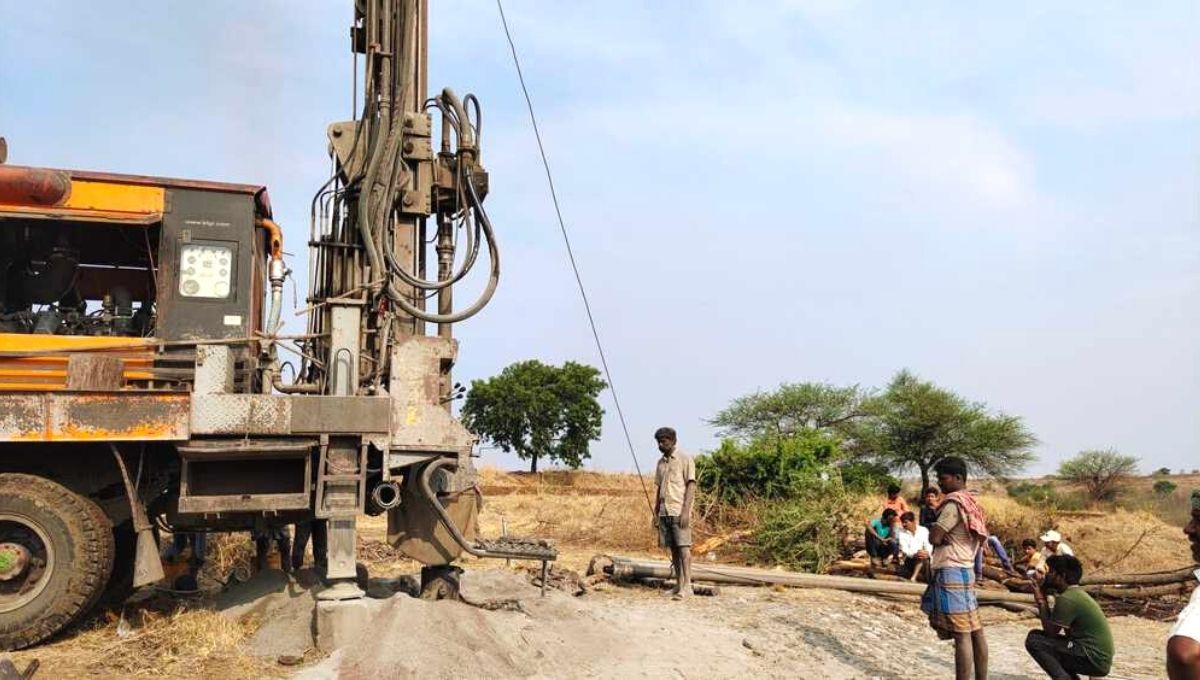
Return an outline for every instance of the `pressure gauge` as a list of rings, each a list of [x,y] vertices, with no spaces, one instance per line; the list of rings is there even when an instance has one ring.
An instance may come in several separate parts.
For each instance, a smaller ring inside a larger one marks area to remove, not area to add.
[[[204,298],[227,298],[231,290],[233,263],[233,248],[221,246],[192,244],[182,246],[180,258],[179,292],[183,297]]]

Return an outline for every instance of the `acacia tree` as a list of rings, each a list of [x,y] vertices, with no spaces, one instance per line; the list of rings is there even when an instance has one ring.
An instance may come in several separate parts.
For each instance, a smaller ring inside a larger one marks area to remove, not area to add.
[[[1136,457],[1123,455],[1114,449],[1086,450],[1060,464],[1057,476],[1082,485],[1092,499],[1097,501],[1111,499],[1121,485],[1136,472],[1138,461]]]
[[[1019,417],[991,412],[984,403],[969,402],[956,394],[919,378],[906,370],[901,370],[891,381],[884,392],[862,406],[871,416],[861,420],[856,428],[857,449],[876,458],[898,472],[914,467],[920,472],[922,488],[929,486],[930,471],[940,459],[950,456],[960,456],[974,468],[996,477],[1006,477],[1018,472],[1036,457],[1029,449],[1038,442]]]
[[[488,379],[473,381],[462,410],[463,423],[474,433],[522,459],[531,461],[531,472],[537,472],[539,458],[557,461],[573,469],[578,468],[590,455],[588,442],[600,438],[603,412],[598,402],[598,395],[607,385],[596,368],[569,361],[558,367],[529,360],[509,365],[498,375]]]
[[[720,429],[718,434],[745,442],[760,439],[781,439],[807,431],[837,429],[864,415],[863,404],[867,394],[857,386],[838,387],[825,383],[806,382],[802,383],[783,383],[775,391],[754,393],[737,398],[708,422]]]

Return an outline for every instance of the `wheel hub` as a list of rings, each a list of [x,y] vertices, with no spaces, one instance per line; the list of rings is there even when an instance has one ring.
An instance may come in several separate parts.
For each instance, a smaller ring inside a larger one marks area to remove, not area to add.
[[[14,543],[0,543],[0,581],[8,581],[18,576],[24,571],[30,560],[31,554],[24,546]]]
[[[31,602],[45,589],[55,569],[55,556],[49,536],[37,522],[26,516],[14,514],[0,514],[0,612],[13,611]]]

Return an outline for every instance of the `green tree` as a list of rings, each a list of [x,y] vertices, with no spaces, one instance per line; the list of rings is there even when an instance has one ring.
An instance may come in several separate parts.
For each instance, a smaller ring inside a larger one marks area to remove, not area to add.
[[[462,410],[463,423],[474,433],[522,459],[531,461],[531,472],[537,472],[539,458],[557,461],[571,468],[578,468],[589,456],[589,442],[600,437],[603,412],[597,397],[607,385],[600,377],[600,371],[593,367],[569,361],[558,367],[529,360],[509,365],[498,375],[488,379],[473,381]]]
[[[807,431],[836,429],[865,414],[862,407],[866,394],[858,386],[838,387],[825,383],[782,383],[779,388],[770,392],[758,392],[737,398],[708,422],[718,428],[721,435],[745,442],[766,438],[781,439]]]
[[[1114,449],[1086,450],[1060,464],[1057,476],[1082,485],[1093,500],[1104,500],[1111,499],[1122,484],[1136,472],[1138,461],[1136,457],[1123,455]]]
[[[1019,417],[991,412],[984,403],[969,402],[951,391],[939,387],[904,370],[896,374],[883,393],[870,399],[862,408],[871,416],[861,420],[855,428],[856,451],[885,463],[898,472],[915,467],[919,471],[923,488],[929,485],[931,470],[938,461],[949,456],[961,456],[972,468],[997,477],[1007,477],[1019,471],[1036,458],[1029,449],[1038,442]]]
[[[1171,472],[1170,468],[1166,467],[1161,467],[1156,470],[1152,473],[1156,476],[1170,476]]]

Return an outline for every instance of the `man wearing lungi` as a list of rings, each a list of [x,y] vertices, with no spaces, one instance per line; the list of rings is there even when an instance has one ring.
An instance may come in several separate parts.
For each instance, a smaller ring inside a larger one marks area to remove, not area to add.
[[[970,680],[973,668],[975,680],[985,680],[988,676],[988,649],[979,613],[975,589],[975,558],[989,535],[983,510],[966,490],[967,468],[965,461],[957,457],[946,457],[937,462],[934,467],[943,496],[938,509],[938,517],[930,532],[930,541],[933,545],[932,574],[920,607],[928,615],[931,626],[941,639],[953,639],[955,647],[956,680]]]

